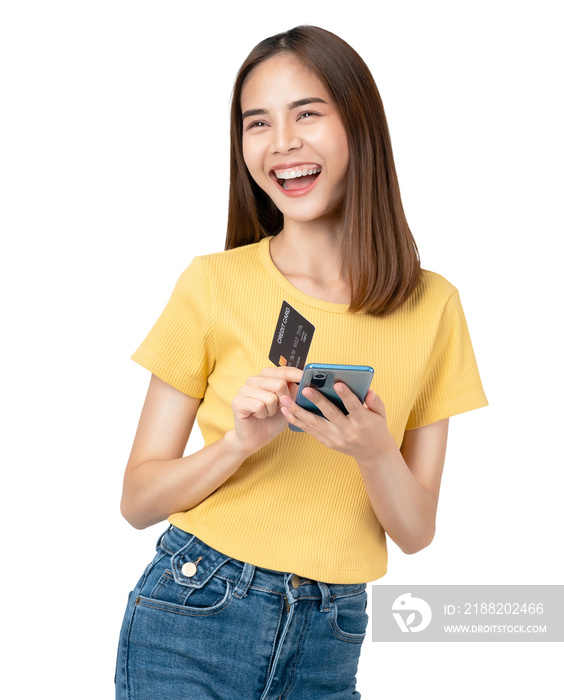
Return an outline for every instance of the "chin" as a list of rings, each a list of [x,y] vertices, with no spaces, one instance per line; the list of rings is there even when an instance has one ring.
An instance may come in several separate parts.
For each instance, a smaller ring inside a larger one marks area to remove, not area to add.
[[[316,205],[303,202],[300,206],[291,207],[282,205],[285,203],[279,203],[273,200],[278,209],[281,211],[285,221],[295,221],[301,223],[305,223],[325,220],[329,223],[330,220],[340,220],[342,217],[343,209],[342,204],[323,206]]]

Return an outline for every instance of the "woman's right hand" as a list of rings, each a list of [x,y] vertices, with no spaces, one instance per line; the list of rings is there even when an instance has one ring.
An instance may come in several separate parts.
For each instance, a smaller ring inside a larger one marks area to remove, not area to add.
[[[293,367],[270,367],[262,370],[259,376],[249,377],[232,401],[232,405],[235,427],[235,436],[240,448],[252,454],[268,443],[288,426],[288,422],[280,410],[279,398],[284,395],[290,396],[292,400],[296,399],[299,384],[304,370]]]

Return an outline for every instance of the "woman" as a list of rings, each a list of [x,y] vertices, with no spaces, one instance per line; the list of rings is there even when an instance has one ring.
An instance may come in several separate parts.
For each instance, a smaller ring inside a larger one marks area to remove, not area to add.
[[[432,542],[450,415],[486,405],[457,290],[441,276],[420,269],[416,247],[403,212],[384,110],[373,78],[360,57],[337,36],[316,27],[299,27],[261,42],[251,53],[238,73],[233,96],[230,200],[226,251],[196,258],[180,278],[165,310],[133,358],[153,373],[124,480],[122,514],[134,527],[143,528],[168,518],[171,525],[158,541],[157,553],[130,597],[120,637],[116,681],[118,698],[188,697],[193,698],[359,698],[354,677],[367,624],[365,584],[386,574],[386,532],[406,554],[418,551]],[[375,370],[373,385],[362,404],[342,382],[335,385],[349,414],[345,415],[313,388],[304,392],[325,417],[306,412],[294,402],[303,370],[267,360],[283,302],[316,327],[307,358],[311,362],[371,365]],[[182,457],[196,414],[206,443],[200,452]],[[287,430],[290,423],[304,433]]]

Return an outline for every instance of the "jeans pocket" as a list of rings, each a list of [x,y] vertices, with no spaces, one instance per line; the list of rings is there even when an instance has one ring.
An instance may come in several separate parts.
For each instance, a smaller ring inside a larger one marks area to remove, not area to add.
[[[230,558],[209,547],[195,537],[186,534],[188,540],[172,555],[169,541],[161,541],[161,549],[165,555],[161,561],[160,576],[155,576],[139,598],[138,603],[145,606],[193,615],[210,614],[220,612],[231,602],[233,587],[231,581],[217,573]]]
[[[342,641],[361,643],[365,638],[368,621],[368,616],[366,612],[367,595],[365,589],[358,592],[335,597],[330,615],[330,620],[331,628],[335,637]]]
[[[184,582],[177,581],[170,569],[166,568],[147,598],[153,601],[158,601],[182,608],[182,612],[187,613],[191,611],[195,614],[200,614],[220,611],[230,602],[232,591],[231,582],[216,575],[209,577],[203,584],[197,587],[188,585]]]

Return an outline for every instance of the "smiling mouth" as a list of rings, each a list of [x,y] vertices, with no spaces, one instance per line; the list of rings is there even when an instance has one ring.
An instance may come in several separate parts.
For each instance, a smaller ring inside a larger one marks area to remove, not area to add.
[[[301,190],[308,188],[317,180],[322,169],[318,165],[312,164],[304,164],[299,166],[285,169],[277,169],[270,172],[271,176],[278,185],[286,191]]]

